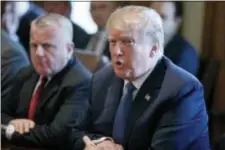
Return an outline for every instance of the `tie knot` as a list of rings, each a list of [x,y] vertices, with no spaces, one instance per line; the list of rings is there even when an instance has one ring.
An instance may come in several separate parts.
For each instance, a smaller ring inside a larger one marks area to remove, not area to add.
[[[41,84],[44,85],[45,85],[45,84],[47,81],[48,80],[47,77],[45,77],[41,76],[40,79]]]
[[[126,84],[126,87],[128,92],[132,92],[136,89],[134,85],[130,82]]]

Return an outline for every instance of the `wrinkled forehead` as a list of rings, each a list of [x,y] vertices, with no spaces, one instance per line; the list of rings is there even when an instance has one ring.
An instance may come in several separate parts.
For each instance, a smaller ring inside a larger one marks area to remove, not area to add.
[[[133,37],[134,36],[131,32],[127,31],[125,31],[115,28],[111,29],[108,31],[108,39],[117,39],[125,37]]]
[[[124,36],[127,37],[131,37],[136,38],[136,36],[144,30],[144,25],[145,27],[143,20],[144,22],[144,19],[139,17],[144,17],[144,15],[143,14],[136,16],[131,14],[131,15],[124,16],[123,18],[114,20],[114,22],[110,24],[112,24],[111,28],[108,29],[109,38],[110,37],[120,37]]]
[[[55,26],[42,26],[32,25],[31,28],[31,38],[35,38],[36,40],[36,38],[40,39],[44,37],[50,39],[48,40],[53,39],[59,39],[57,38],[63,39],[63,34],[61,33],[63,33],[59,27]]]
[[[49,24],[37,24],[39,25],[35,24],[32,24],[31,26],[31,30],[32,32],[39,31],[49,32],[54,33],[58,33],[59,32],[61,28],[57,25],[50,22],[47,23]]]
[[[130,39],[137,40],[143,32],[135,29],[130,28],[130,29],[128,28],[124,30],[122,30],[117,28],[113,28],[109,30],[108,33],[108,37],[109,41],[111,39],[119,39],[117,40],[124,39]]]

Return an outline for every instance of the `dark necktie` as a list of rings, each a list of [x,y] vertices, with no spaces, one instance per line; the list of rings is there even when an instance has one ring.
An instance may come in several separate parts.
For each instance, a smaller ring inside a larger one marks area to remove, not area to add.
[[[128,117],[129,114],[131,109],[132,103],[133,93],[135,89],[134,85],[131,83],[127,83],[126,86],[126,92],[123,96],[120,101],[119,107],[118,107],[114,121],[113,132],[113,139],[114,139],[116,143],[120,144],[124,144],[124,137],[126,125]]]
[[[32,120],[34,119],[34,115],[37,107],[41,92],[42,92],[45,84],[47,80],[47,78],[41,77],[40,82],[40,83],[36,89],[33,94],[29,105],[28,118]]]

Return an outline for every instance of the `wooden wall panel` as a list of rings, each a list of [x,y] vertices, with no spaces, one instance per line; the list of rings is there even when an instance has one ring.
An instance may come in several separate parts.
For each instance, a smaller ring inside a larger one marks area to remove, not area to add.
[[[225,112],[225,8],[225,3],[223,2],[204,2],[206,3],[205,8],[205,17],[203,35],[203,46],[202,44],[203,50],[203,55],[214,58],[220,61],[220,67],[219,74],[217,79],[217,83],[215,89],[214,101],[213,106],[213,110],[216,114],[220,114],[220,115],[216,115],[212,120],[213,132],[213,136],[212,139],[214,144],[224,132],[225,134],[225,116],[221,117],[221,113],[221,112]]]

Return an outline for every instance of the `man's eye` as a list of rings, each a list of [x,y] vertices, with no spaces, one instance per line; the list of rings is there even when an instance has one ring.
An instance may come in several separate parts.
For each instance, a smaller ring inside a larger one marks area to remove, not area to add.
[[[32,49],[37,48],[37,44],[30,44],[30,48]]]
[[[115,44],[117,42],[114,40],[109,40],[110,45],[111,44]]]
[[[122,40],[123,44],[127,46],[133,44],[135,42],[132,40],[123,40],[123,42]]]
[[[51,47],[51,45],[49,44],[43,44],[43,46],[42,44],[43,48],[47,49]]]

